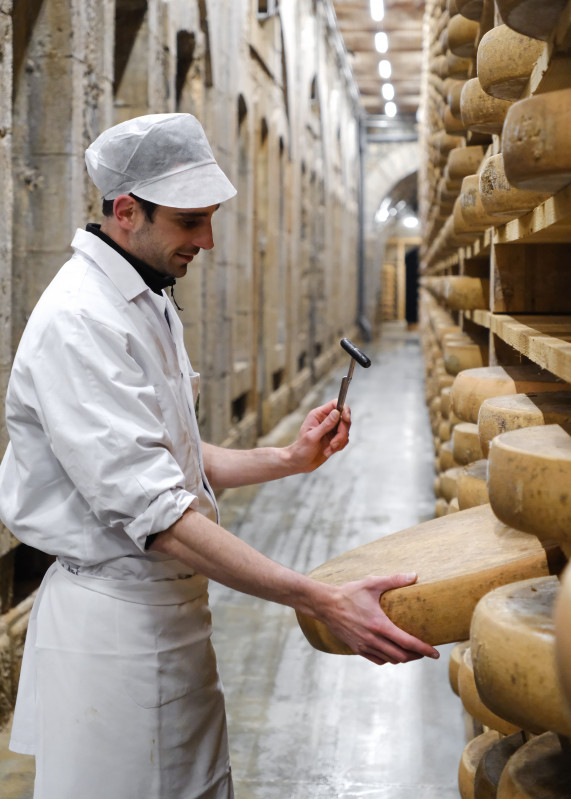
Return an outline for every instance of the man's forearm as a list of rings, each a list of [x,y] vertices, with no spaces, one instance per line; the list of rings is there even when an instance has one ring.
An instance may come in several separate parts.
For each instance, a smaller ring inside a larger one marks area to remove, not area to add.
[[[295,473],[293,465],[288,448],[268,447],[249,450],[232,450],[206,443],[202,443],[202,448],[206,475],[213,488],[231,488],[265,482],[284,477]]]
[[[297,609],[315,618],[315,607],[326,601],[327,589],[318,583],[269,559],[225,529],[193,510],[187,510],[177,522],[157,536],[150,548],[176,558],[197,572],[235,590]]]

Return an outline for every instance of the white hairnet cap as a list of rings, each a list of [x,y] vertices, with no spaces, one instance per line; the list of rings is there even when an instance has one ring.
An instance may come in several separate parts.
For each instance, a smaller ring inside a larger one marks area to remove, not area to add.
[[[236,190],[217,164],[201,124],[193,115],[176,113],[147,115],[128,120],[105,131],[90,145],[85,154],[87,169],[90,177],[106,200],[112,200],[121,195],[130,193],[159,205],[180,208],[204,208],[224,202],[236,194]]]

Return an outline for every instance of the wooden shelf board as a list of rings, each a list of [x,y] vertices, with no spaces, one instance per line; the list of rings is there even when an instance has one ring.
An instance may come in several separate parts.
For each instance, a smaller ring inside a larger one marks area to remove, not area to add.
[[[571,183],[526,215],[511,221],[494,230],[494,243],[499,244],[525,242],[543,242],[560,243],[571,242]]]
[[[463,312],[465,318],[466,318],[478,325],[485,328],[490,329],[492,313],[488,310],[477,309],[479,310],[467,311]]]
[[[511,346],[537,364],[565,380],[571,383],[571,316],[512,316],[496,314],[490,314],[490,330]]]

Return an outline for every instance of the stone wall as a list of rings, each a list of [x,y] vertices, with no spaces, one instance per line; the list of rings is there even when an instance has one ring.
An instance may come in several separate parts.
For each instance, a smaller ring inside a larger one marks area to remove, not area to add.
[[[215,217],[215,249],[202,254],[176,290],[192,365],[203,375],[200,425],[205,440],[233,446],[250,446],[298,404],[314,381],[323,376],[340,355],[339,337],[355,335],[357,314],[359,165],[359,121],[321,1],[283,0],[277,14],[261,16],[255,0],[0,0],[0,366],[0,408],[1,418],[10,365],[25,323],[39,296],[68,255],[74,229],[100,217],[100,202],[84,170],[83,152],[88,144],[107,126],[139,114],[175,111],[192,112],[201,119],[220,164],[238,189],[238,197],[225,204]],[[33,591],[48,561],[2,530],[0,542],[0,725],[13,702],[23,639]],[[7,443],[5,428],[0,424],[0,452]]]

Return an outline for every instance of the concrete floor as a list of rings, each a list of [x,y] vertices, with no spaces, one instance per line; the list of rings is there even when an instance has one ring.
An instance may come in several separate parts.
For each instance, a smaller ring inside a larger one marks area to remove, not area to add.
[[[330,656],[313,650],[302,635],[291,610],[253,599],[212,584],[210,591],[216,630],[214,639],[226,693],[232,759],[237,799],[354,799],[457,799],[457,768],[465,738],[460,702],[449,687],[447,674],[450,646],[440,648],[441,658],[382,668],[355,657]],[[348,549],[432,517],[434,508],[431,434],[424,399],[421,356],[417,335],[387,324],[380,343],[363,348],[374,362],[368,371],[356,367],[348,398],[354,416],[350,446],[313,475],[293,477],[263,486],[226,492],[220,505],[225,526],[274,559],[303,572]],[[7,733],[0,734],[0,796],[4,799],[31,799],[34,760],[6,753]],[[336,395],[345,367],[314,391],[311,404],[318,404]],[[271,436],[271,441],[290,441],[304,415],[299,413],[285,420]]]

